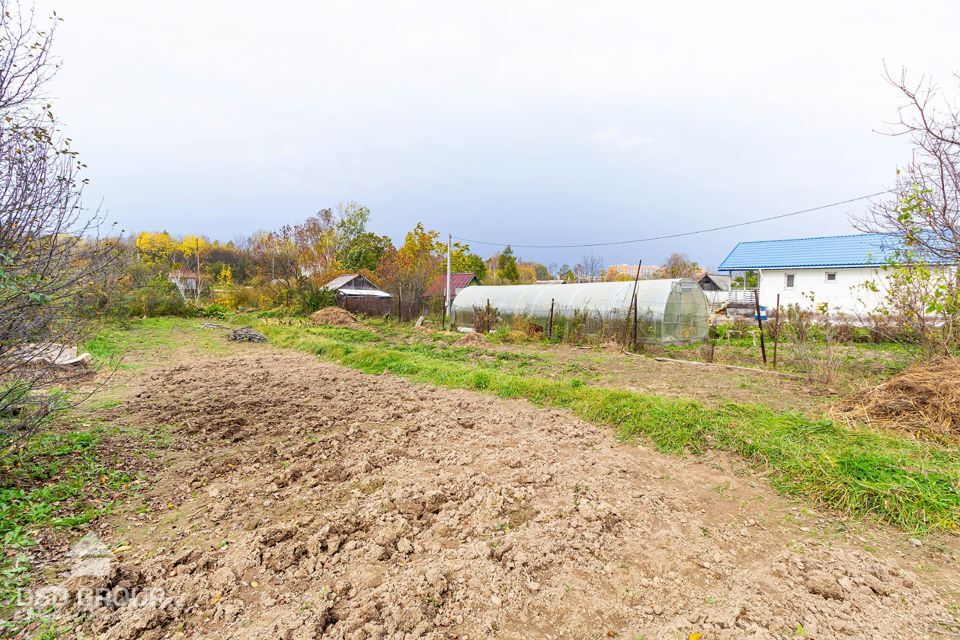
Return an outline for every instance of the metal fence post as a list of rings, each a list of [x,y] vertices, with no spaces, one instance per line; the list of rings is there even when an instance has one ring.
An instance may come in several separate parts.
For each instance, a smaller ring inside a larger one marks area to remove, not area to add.
[[[763,363],[766,364],[767,360],[763,330],[763,325],[759,302],[759,294],[758,289],[754,289],[754,293],[756,314],[760,333],[760,343]]]
[[[775,370],[777,366],[777,352],[779,339],[780,317],[780,294],[777,294],[776,303],[776,321],[774,337],[773,359],[772,364]]]
[[[555,300],[551,298],[551,304],[548,319],[547,334],[548,338],[552,339],[553,337],[554,306]]]

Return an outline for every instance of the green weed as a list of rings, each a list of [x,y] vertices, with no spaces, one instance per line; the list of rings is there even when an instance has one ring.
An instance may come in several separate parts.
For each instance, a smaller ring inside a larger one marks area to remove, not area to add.
[[[111,469],[103,464],[99,449],[100,435],[93,431],[66,432],[43,432],[26,439],[0,457],[0,572],[0,612],[12,605],[19,589],[30,582],[30,563],[26,550],[35,544],[33,533],[43,528],[71,529],[83,526],[107,511],[113,494],[131,482],[129,474]]]

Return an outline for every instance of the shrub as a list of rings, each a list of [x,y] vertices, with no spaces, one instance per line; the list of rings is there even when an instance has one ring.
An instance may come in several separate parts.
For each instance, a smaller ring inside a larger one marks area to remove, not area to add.
[[[486,306],[482,307],[474,306],[473,323],[473,328],[476,333],[485,334],[489,333],[498,320],[498,311],[494,308],[488,302]]]
[[[275,295],[269,289],[265,289],[249,286],[233,286],[217,296],[216,301],[221,304],[232,310],[258,308],[262,306],[269,306]]]
[[[203,307],[198,307],[197,315],[201,317],[223,319],[229,313],[229,309],[225,305],[214,303]]]
[[[323,308],[335,306],[337,301],[335,292],[325,288],[320,288],[311,284],[305,285],[299,293],[300,300],[296,307],[296,313],[299,315],[308,315],[317,311]]]
[[[562,334],[565,343],[580,343],[585,339],[589,315],[586,310],[573,309],[573,317],[566,317],[562,320],[563,328]]]
[[[186,316],[193,315],[190,307],[180,294],[175,285],[161,274],[156,276],[122,296],[115,310],[116,315],[123,317]]]

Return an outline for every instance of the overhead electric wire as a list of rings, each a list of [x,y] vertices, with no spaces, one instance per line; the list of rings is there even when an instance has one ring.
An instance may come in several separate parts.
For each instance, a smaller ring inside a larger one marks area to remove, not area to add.
[[[454,236],[454,239],[473,244],[530,249],[555,249],[578,248],[609,246],[633,244],[690,236],[751,225],[813,212],[859,201],[894,192],[895,188],[887,190],[814,207],[747,221],[696,230],[629,240],[624,240],[592,243],[547,245],[531,245],[483,241]]]

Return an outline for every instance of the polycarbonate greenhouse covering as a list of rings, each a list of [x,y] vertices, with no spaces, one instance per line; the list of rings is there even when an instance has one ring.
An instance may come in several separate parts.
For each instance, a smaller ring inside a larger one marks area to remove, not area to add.
[[[610,327],[629,325],[632,321],[634,281],[596,283],[489,286],[470,286],[458,293],[453,302],[453,320],[458,327],[472,327],[475,308],[482,309],[489,303],[497,312],[501,321],[517,316],[523,316],[545,326],[552,306],[554,321],[581,322],[589,333],[612,331]],[[708,300],[697,283],[689,279],[664,279],[660,280],[642,280],[636,283],[637,315],[644,328],[644,339],[656,342],[676,342],[702,340],[708,335]]]

